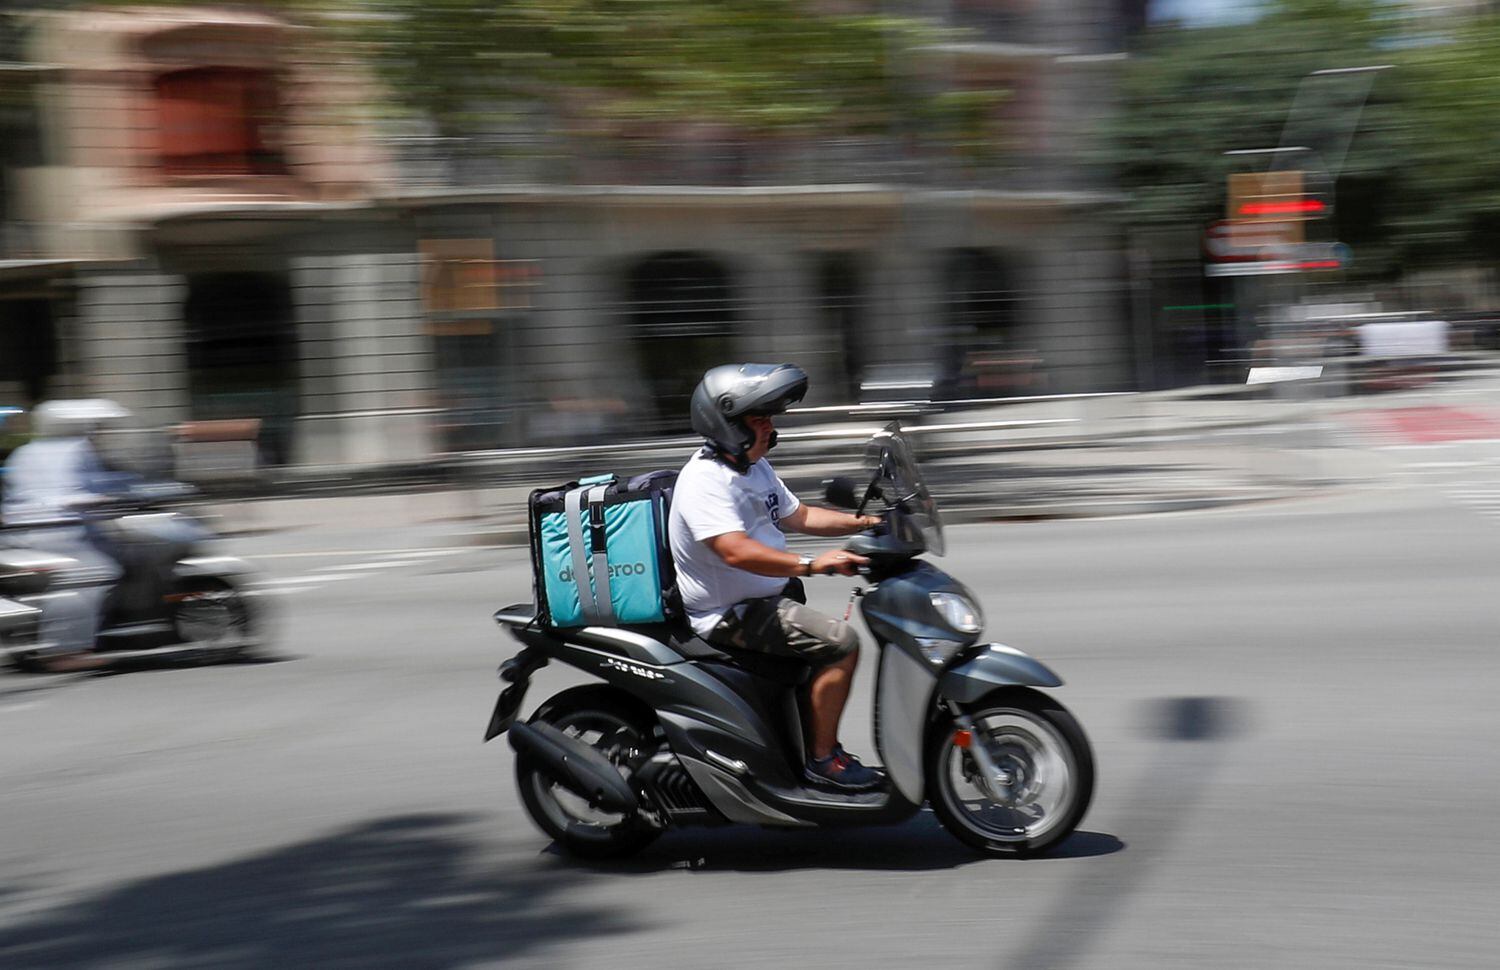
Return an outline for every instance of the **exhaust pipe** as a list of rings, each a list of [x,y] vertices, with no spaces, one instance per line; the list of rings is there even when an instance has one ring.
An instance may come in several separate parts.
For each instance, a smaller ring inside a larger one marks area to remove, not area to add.
[[[638,810],[638,801],[626,780],[609,760],[593,748],[569,736],[546,722],[527,723],[518,721],[511,726],[508,735],[511,746],[518,753],[534,760],[537,768],[554,781],[595,805],[612,812],[633,813]]]

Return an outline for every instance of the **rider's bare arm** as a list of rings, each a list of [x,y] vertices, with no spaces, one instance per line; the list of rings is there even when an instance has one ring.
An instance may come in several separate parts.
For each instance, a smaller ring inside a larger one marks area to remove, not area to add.
[[[831,550],[816,557],[809,568],[804,567],[798,554],[772,548],[750,537],[744,532],[731,532],[708,538],[704,543],[730,566],[763,576],[782,577],[839,573],[853,576],[858,566],[868,562],[866,557],[841,550]]]
[[[879,523],[879,517],[868,515],[856,515],[842,511],[812,506],[802,502],[794,512],[780,519],[779,524],[784,530],[819,536],[838,536],[851,535]]]

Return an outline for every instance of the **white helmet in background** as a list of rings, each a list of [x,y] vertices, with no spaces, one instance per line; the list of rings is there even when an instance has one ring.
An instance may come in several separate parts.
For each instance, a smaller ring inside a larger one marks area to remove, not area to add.
[[[130,411],[117,403],[106,399],[74,399],[48,401],[39,405],[31,412],[30,419],[33,434],[39,438],[55,438],[88,437],[100,431],[118,429],[133,415]]]

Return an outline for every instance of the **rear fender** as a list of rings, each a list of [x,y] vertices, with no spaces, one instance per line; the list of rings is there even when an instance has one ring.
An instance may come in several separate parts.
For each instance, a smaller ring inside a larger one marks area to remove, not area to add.
[[[249,580],[259,573],[258,569],[246,560],[229,556],[203,556],[183,559],[174,564],[174,577],[179,580],[208,578],[225,580],[231,583],[239,583]]]
[[[539,650],[528,648],[503,663],[499,669],[499,678],[507,684],[500,694],[485,733],[484,742],[489,741],[508,730],[514,722],[534,672],[547,664],[548,658]]]

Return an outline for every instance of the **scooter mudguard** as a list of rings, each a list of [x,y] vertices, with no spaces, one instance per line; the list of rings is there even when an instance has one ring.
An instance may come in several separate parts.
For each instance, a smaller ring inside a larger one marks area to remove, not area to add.
[[[508,730],[514,722],[525,694],[527,683],[513,684],[501,690],[484,735],[484,742],[488,742]]]
[[[1005,645],[992,643],[976,656],[948,670],[942,675],[939,685],[940,695],[961,704],[974,702],[995,689],[1007,686],[1023,686],[1053,688],[1063,685],[1062,679],[1044,664],[1021,651]]]
[[[499,669],[499,678],[508,684],[500,693],[485,733],[484,741],[488,742],[510,728],[520,708],[533,673],[548,662],[548,658],[537,650],[528,648],[503,663]]]

